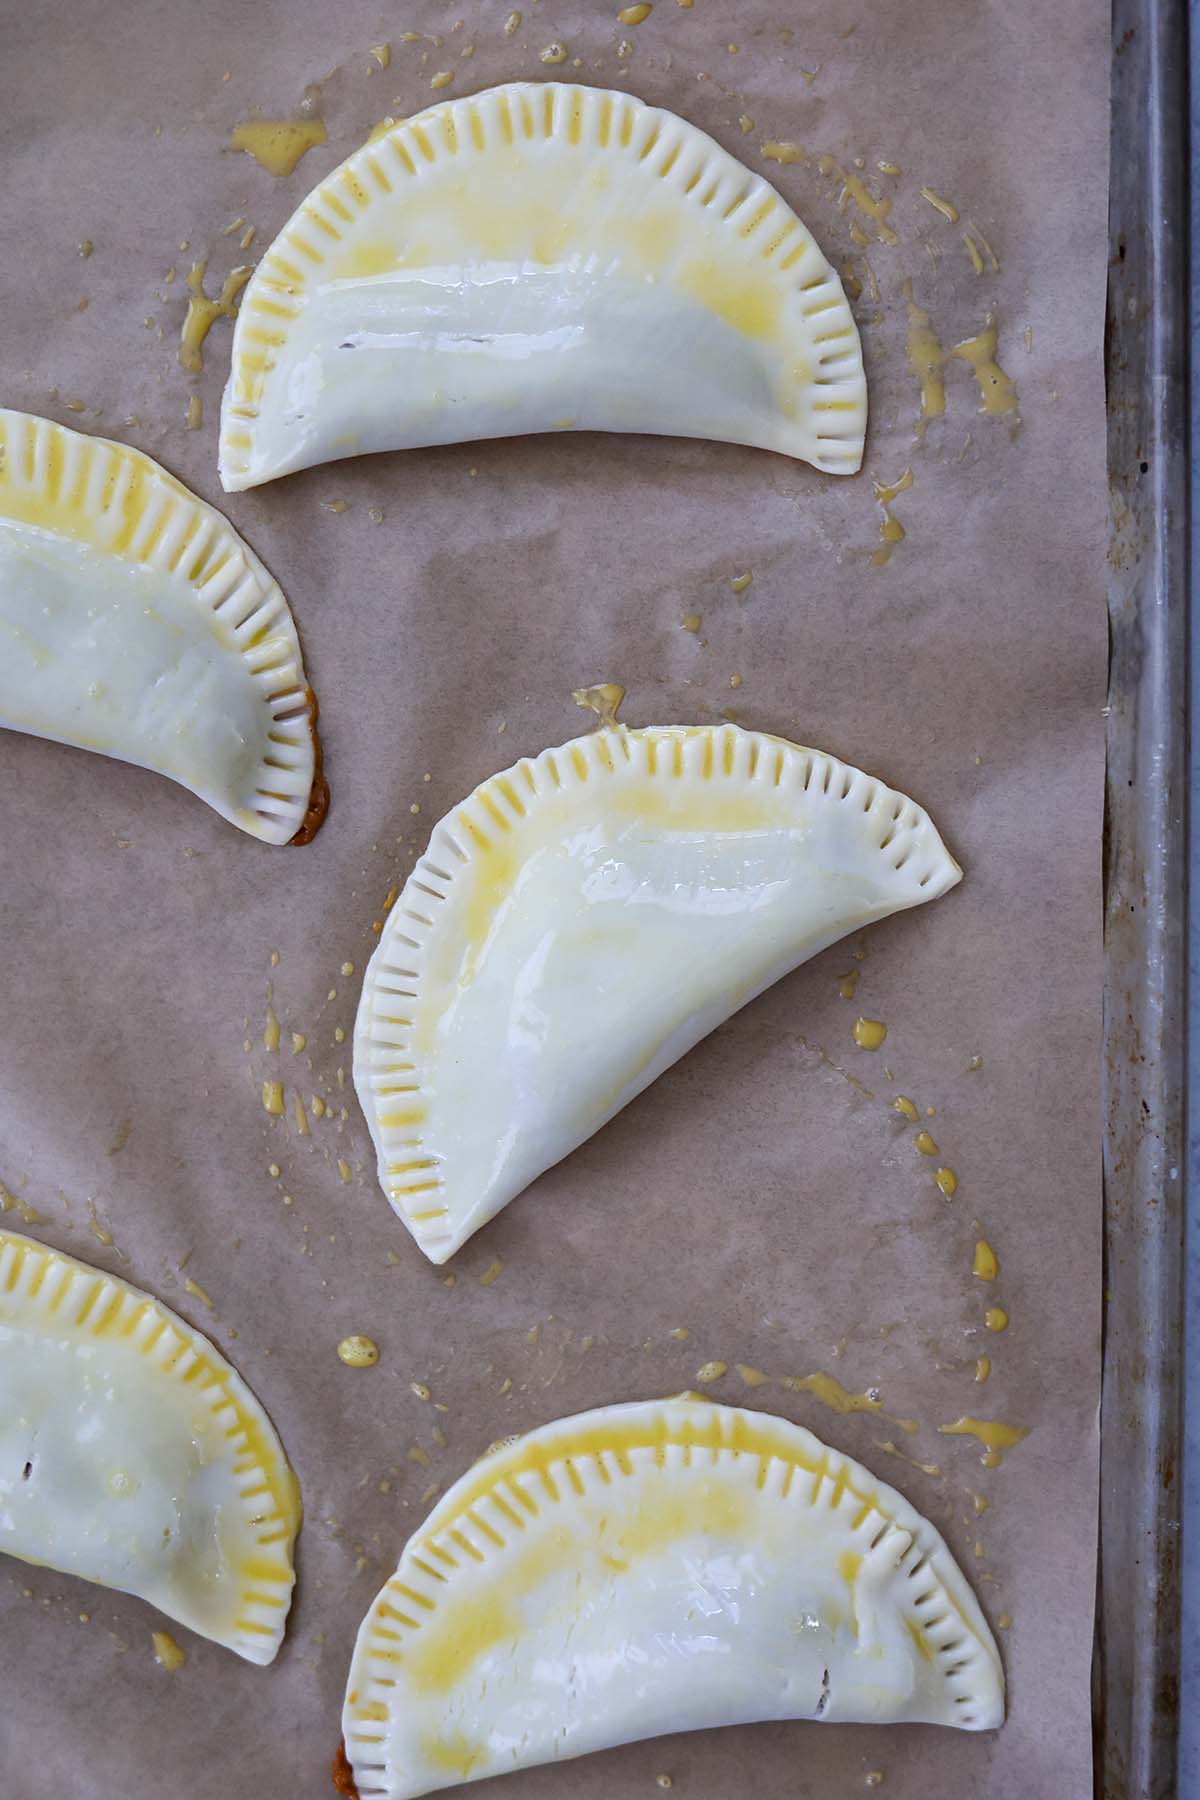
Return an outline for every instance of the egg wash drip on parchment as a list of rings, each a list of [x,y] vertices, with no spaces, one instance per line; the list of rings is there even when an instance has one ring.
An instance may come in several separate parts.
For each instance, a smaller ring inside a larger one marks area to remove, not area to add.
[[[886,1103],[910,1130],[913,1149],[922,1164],[928,1164],[933,1181],[945,1201],[953,1201],[960,1187],[956,1171],[944,1160],[930,1123],[936,1116],[936,1107],[922,1107],[906,1092]],[[1009,1313],[993,1299],[1001,1273],[1000,1260],[980,1221],[974,1220],[966,1258],[972,1284],[983,1289],[980,1323],[972,1331],[1002,1332],[1009,1324]],[[971,1438],[979,1445],[981,1465],[991,1471],[1000,1465],[1004,1454],[1028,1436],[1028,1427],[966,1411],[937,1428],[942,1436]],[[806,1391],[837,1412],[882,1412],[880,1389],[873,1387],[855,1396],[822,1371],[806,1377],[782,1376],[779,1384],[790,1391]],[[879,1053],[888,1039],[888,1025],[859,1011],[849,1030],[855,1052]],[[851,950],[849,964],[838,977],[838,993],[845,1002],[861,1002],[860,986],[867,950],[862,946]],[[940,1462],[923,1460],[892,1439],[877,1440],[877,1447],[933,1478],[941,1479],[945,1472]],[[818,1052],[821,1064],[837,1074],[861,1096],[874,1102],[875,1090],[823,1050]],[[973,1385],[983,1385],[991,1376],[992,1356],[982,1352],[971,1363],[950,1365],[971,1374]],[[983,1513],[988,1503],[983,1496],[968,1488],[976,1517]],[[981,1057],[971,1056],[964,1067],[964,1075],[977,1075],[983,1066]],[[902,1432],[917,1430],[917,1421],[895,1419]],[[753,1370],[754,1385],[771,1378],[759,1370]],[[885,1065],[883,1072],[888,1083],[896,1080],[893,1070]],[[977,1539],[974,1553],[980,1559],[985,1552]],[[725,1374],[726,1363],[710,1365]],[[735,1365],[744,1378],[743,1365]]]
[[[27,1198],[23,1190],[29,1184],[27,1178],[11,1186],[0,1178],[0,1222],[6,1215],[15,1214],[26,1227],[36,1228],[50,1223],[50,1215],[37,1207]],[[116,1242],[113,1233],[98,1210],[98,1200],[94,1194],[86,1198],[86,1226],[91,1236],[103,1247],[111,1250],[120,1263],[129,1263],[130,1257]],[[116,1155],[123,1149],[129,1133],[129,1121],[124,1119],[119,1122],[107,1150],[108,1155]],[[59,1198],[73,1226],[75,1222],[72,1200],[60,1189]]]
[[[352,1018],[357,963],[344,958],[311,1022],[294,1014],[276,994],[277,977],[268,976],[260,1022],[242,1021],[248,1033],[242,1043],[268,1134],[266,1171],[286,1207],[294,1207],[296,1197],[286,1189],[300,1180],[298,1157],[302,1154],[311,1159],[305,1169],[321,1168],[323,1186],[349,1186],[362,1171],[363,1150],[354,1133],[349,1080],[350,1025],[343,1018]],[[281,968],[281,952],[272,949],[268,960],[271,971]],[[305,1222],[300,1228],[306,1235],[311,1227]],[[290,1163],[286,1177],[280,1163]]]
[[[990,307],[976,333],[946,347],[934,325],[930,310],[916,302],[912,277],[897,281],[890,269],[880,277],[870,256],[891,264],[903,243],[894,208],[903,191],[904,171],[893,161],[879,159],[869,171],[864,156],[847,163],[786,138],[768,138],[759,145],[763,160],[784,167],[801,166],[830,182],[856,254],[839,269],[850,299],[861,299],[865,282],[855,273],[854,263],[862,263],[873,311],[860,325],[880,324],[893,307],[900,300],[905,310],[904,355],[919,392],[919,408],[914,424],[914,448],[921,452],[930,423],[947,417],[947,370],[973,376],[976,415],[1006,418],[1014,434],[1021,424],[1016,385],[999,360],[1000,324],[996,309]],[[957,237],[965,259],[949,278],[971,271],[969,279],[998,275],[1001,263],[984,234],[936,186],[919,186],[918,232],[930,259],[930,278],[935,288],[942,276],[943,245]],[[895,501],[914,486],[915,470],[907,465],[893,480],[872,477],[873,494],[881,513],[877,546],[866,557],[871,568],[886,568],[906,536],[906,528],[895,509]]]
[[[877,1420],[882,1429],[875,1448],[933,1481],[943,1481],[950,1472],[946,1460],[917,1450],[912,1442],[920,1428],[917,1420],[889,1410],[879,1384],[855,1389],[825,1367],[780,1371],[778,1354],[744,1361],[700,1323],[676,1320],[660,1335],[641,1344],[649,1359],[643,1385],[650,1391],[689,1391],[732,1403],[769,1404],[767,1389],[801,1395],[838,1416],[863,1415]],[[480,1386],[501,1402],[528,1389],[549,1386],[575,1359],[614,1345],[610,1337],[576,1333],[560,1318],[535,1319],[516,1336],[511,1357],[492,1356]],[[885,1097],[823,1051],[819,1060],[867,1100],[888,1108],[911,1141],[918,1168],[926,1169],[943,1203],[953,1200],[959,1185],[932,1132],[937,1109],[919,1105],[908,1093]],[[991,1471],[1028,1435],[1026,1426],[987,1416],[969,1404],[936,1427],[948,1445],[959,1436],[971,1440],[985,1469]],[[998,1255],[977,1220],[971,1222],[969,1238],[956,1229],[956,1241],[963,1242],[966,1281],[991,1293],[1001,1274]],[[858,1014],[849,1030],[851,1055],[876,1056],[889,1036],[885,1022]],[[863,949],[850,950],[850,966],[837,978],[841,998],[861,1002]],[[971,1502],[970,1520],[975,1523],[988,1506],[987,1498],[968,1486],[962,1490]],[[521,1369],[535,1349],[540,1372],[549,1361],[551,1370],[535,1379]],[[976,1364],[951,1366],[976,1382],[986,1379]],[[964,1067],[964,1076],[979,1073],[982,1059],[972,1056]],[[783,1333],[782,1320],[762,1321],[771,1333]],[[832,1349],[834,1360],[845,1354],[846,1339]],[[982,1561],[985,1549],[976,1537],[976,1561]],[[984,1568],[977,1579],[996,1581]],[[883,1078],[893,1084],[895,1075],[887,1067]],[[638,1346],[620,1345],[626,1353]]]
[[[351,1060],[354,1015],[362,972],[426,836],[421,824],[422,801],[413,799],[404,808],[413,829],[397,836],[394,845],[371,844],[371,858],[386,858],[388,875],[380,875],[371,864],[359,871],[367,894],[376,896],[368,931],[350,948],[353,953],[332,961],[328,986],[316,1004],[295,1008],[282,995],[284,956],[276,946],[266,951],[266,977],[260,1013],[242,1018],[242,1046],[253,1108],[263,1127],[261,1169],[289,1219],[299,1226],[301,1254],[313,1258],[325,1244],[337,1245],[340,1210],[372,1186],[369,1144],[352,1097]],[[348,1367],[367,1368],[377,1359],[364,1347],[374,1344],[369,1320],[348,1334],[333,1332],[329,1347]],[[434,777],[426,770],[417,787],[424,793]],[[387,1263],[398,1266],[402,1258],[389,1250]],[[458,1277],[452,1272],[443,1283],[452,1286]],[[357,885],[350,898],[360,898]]]

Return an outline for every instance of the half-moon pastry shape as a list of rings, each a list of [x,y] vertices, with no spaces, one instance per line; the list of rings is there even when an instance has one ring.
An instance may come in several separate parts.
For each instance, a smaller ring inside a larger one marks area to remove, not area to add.
[[[0,1551],[140,1597],[183,1625],[258,1664],[271,1663],[281,1642],[294,1584],[292,1550],[301,1515],[298,1486],[273,1427],[259,1402],[214,1345],[156,1299],[125,1282],[25,1237],[0,1228]]]
[[[315,729],[315,703],[308,688],[295,626],[280,587],[227,521],[144,454],[119,443],[83,435],[36,416],[0,409],[0,725],[98,752],[157,771],[187,787],[233,824],[265,842],[307,841],[322,820],[326,796]]]
[[[839,278],[802,222],[774,189],[687,121],[623,93],[556,83],[512,83],[433,107],[364,145],[313,190],[263,257],[242,300],[222,414],[220,472],[226,490],[246,488],[314,464],[367,452],[559,430],[639,432],[717,439],[770,448],[834,473],[853,473],[862,461],[867,402],[859,335]]]
[[[854,929],[943,894],[962,877],[927,814],[909,799],[821,752],[728,725],[601,730],[489,778],[437,825],[386,924],[364,979],[354,1037],[354,1079],[374,1142],[383,1191],[426,1255],[439,1264],[542,1172],[584,1141],[715,1026],[797,965]]]
[[[614,1406],[557,1421],[493,1451],[457,1482],[416,1532],[360,1628],[350,1668],[343,1718],[342,1788],[367,1800],[406,1800],[444,1787],[662,1734],[772,1719],[932,1723],[979,1731],[999,1726],[1004,1714],[1004,1677],[993,1637],[972,1592],[940,1535],[894,1490],[802,1428],[780,1418],[686,1397]]]

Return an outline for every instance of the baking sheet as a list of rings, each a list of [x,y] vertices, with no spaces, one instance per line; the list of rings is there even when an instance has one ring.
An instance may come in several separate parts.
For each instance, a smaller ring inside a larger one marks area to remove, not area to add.
[[[1099,1310],[1098,1036],[1101,779],[1106,11],[1097,4],[791,9],[658,1],[645,25],[623,27],[608,6],[530,3],[510,36],[504,6],[55,5],[19,10],[5,0],[0,78],[0,308],[5,402],[137,443],[226,510],[290,593],[320,699],[334,807],[317,843],[300,852],[260,848],[156,777],[33,740],[3,738],[5,856],[0,885],[0,1179],[44,1218],[30,1230],[160,1293],[230,1352],[278,1424],[305,1491],[298,1596],[279,1663],[262,1673],[180,1632],[189,1661],[173,1676],[153,1664],[145,1606],[18,1563],[0,1563],[1,1769],[20,1763],[26,1795],[140,1795],[321,1794],[355,1627],[428,1501],[496,1437],[588,1405],[682,1388],[714,1357],[732,1371],[712,1392],[796,1417],[900,1486],[944,1531],[1000,1631],[1012,1713],[996,1736],[788,1724],[654,1742],[506,1780],[512,1797],[642,1794],[664,1772],[690,1800],[853,1793],[880,1771],[889,1794],[1088,1794]],[[777,183],[856,282],[874,407],[866,475],[841,483],[752,450],[660,440],[569,438],[469,446],[334,465],[222,502],[214,453],[229,326],[214,327],[198,378],[175,360],[187,268],[208,252],[210,286],[269,241],[303,193],[384,115],[416,111],[446,68],[456,91],[547,71],[540,51],[566,44],[556,75],[627,88],[685,113]],[[447,1274],[424,1265],[374,1187],[367,1136],[350,1094],[348,1039],[374,921],[438,815],[490,771],[587,726],[569,690],[604,678],[625,684],[630,723],[736,719],[836,751],[928,806],[968,872],[953,895],[829,951],[734,1019],[466,1247]],[[913,441],[920,393],[905,353],[905,278],[947,345],[998,319],[1000,363],[1017,382],[1020,418],[982,416],[970,367],[949,364],[946,419]],[[329,136],[283,181],[221,146],[243,118],[291,114],[308,94]],[[769,140],[795,141],[895,196],[888,246],[815,164],[761,164]],[[821,1370],[921,1426],[910,1439],[881,1415],[837,1415],[777,1379]],[[967,1412],[1031,1428],[998,1470],[937,1428]],[[261,1110],[260,1082],[277,1075],[330,1106],[305,1139]],[[961,1186],[947,1204],[890,1099],[914,1096]],[[893,506],[908,534],[884,567],[870,476],[892,482],[909,466],[915,483]],[[378,1339],[376,1370],[343,1369],[334,1346],[350,1330]],[[855,1053],[850,1026],[860,1010],[889,1024],[883,1052]],[[970,1274],[979,1234],[1002,1264],[993,1291]],[[977,277],[962,239],[967,225],[996,253]],[[261,1044],[268,1002],[284,1025],[278,1057]],[[989,1301],[1012,1314],[1002,1337],[982,1328]],[[961,213],[953,225],[919,194],[926,184]],[[942,1472],[934,1476],[878,1448],[886,1440]],[[183,425],[190,393],[203,397],[203,428]],[[748,1391],[738,1362],[777,1378]]]

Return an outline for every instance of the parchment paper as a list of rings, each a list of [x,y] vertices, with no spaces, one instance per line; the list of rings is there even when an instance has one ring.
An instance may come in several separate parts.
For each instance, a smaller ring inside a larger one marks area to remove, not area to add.
[[[712,1393],[798,1418],[900,1486],[942,1529],[1000,1629],[1012,1711],[998,1735],[794,1724],[646,1743],[497,1785],[510,1800],[596,1800],[653,1793],[660,1772],[686,1800],[851,1795],[879,1770],[887,1796],[1087,1796],[1100,1274],[1098,1065],[1102,677],[1102,376],[1107,15],[1099,0],[656,6],[636,29],[605,5],[522,0],[523,23],[506,37],[508,3],[408,4],[4,0],[0,8],[0,343],[5,402],[137,443],[229,513],[289,592],[321,702],[333,810],[311,849],[258,847],[164,780],[81,753],[2,734],[0,1177],[45,1219],[33,1232],[157,1292],[225,1347],[273,1415],[305,1490],[297,1599],[281,1658],[265,1673],[178,1631],[189,1660],[172,1676],[152,1662],[147,1606],[17,1562],[0,1562],[0,1787],[31,1800],[322,1796],[356,1625],[429,1501],[496,1438],[589,1405],[681,1389],[710,1358],[731,1365]],[[221,500],[215,430],[231,328],[215,325],[197,378],[176,362],[186,269],[208,253],[209,285],[264,248],[303,194],[384,116],[418,110],[445,68],[457,94],[502,78],[551,75],[625,87],[685,113],[777,184],[856,280],[873,398],[867,472],[844,482],[753,450],[669,440],[558,437],[362,459]],[[600,679],[623,682],[629,723],[738,720],[837,752],[925,803],[968,871],[959,891],[820,957],[735,1018],[470,1243],[447,1275],[426,1265],[379,1195],[349,1081],[349,1032],[375,919],[440,814],[491,771],[587,728],[569,690]],[[983,415],[968,365],[947,367],[947,417],[914,442],[919,392],[905,355],[905,277],[947,346],[998,318],[1000,363],[1018,384],[1021,423]],[[329,136],[285,181],[221,147],[239,120],[293,113],[308,89]],[[815,164],[762,165],[762,142],[790,139],[895,193],[888,246]],[[779,1377],[823,1370],[921,1425],[912,1438],[880,1415],[835,1416],[809,1393],[742,1384],[737,1362]],[[981,1469],[977,1443],[936,1429],[970,1412],[1030,1427],[999,1469]],[[275,1074],[330,1106],[305,1139],[261,1110],[260,1083]],[[891,1099],[911,1095],[961,1184],[947,1203]],[[893,508],[908,534],[883,568],[870,481],[915,477]],[[377,1338],[379,1367],[347,1371],[334,1348],[348,1331]],[[859,1011],[889,1025],[883,1052],[855,1053],[850,1028]],[[999,260],[977,277],[961,240],[971,223]],[[1002,1265],[990,1289],[970,1273],[980,1234]],[[284,1029],[278,1057],[261,1046],[269,993]],[[953,226],[919,194],[926,184],[961,212]],[[930,1475],[878,1448],[887,1439],[943,1473]],[[1012,1314],[1003,1336],[982,1327],[990,1302]],[[190,393],[203,397],[203,429],[183,428]],[[570,56],[551,70],[538,57],[556,39]]]

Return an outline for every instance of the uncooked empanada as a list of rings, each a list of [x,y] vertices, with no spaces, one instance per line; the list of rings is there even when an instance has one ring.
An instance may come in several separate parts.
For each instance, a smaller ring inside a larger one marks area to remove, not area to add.
[[[315,703],[307,687],[296,630],[283,593],[260,561],[220,515],[141,452],[104,439],[89,437],[28,414],[0,409],[0,725],[89,749],[157,771],[182,784],[247,833],[273,844],[307,840],[321,822],[326,796],[315,729]]]
[[[430,108],[361,148],[313,190],[264,256],[241,303],[222,415],[220,473],[227,490],[246,488],[313,464],[366,452],[556,430],[606,430],[720,439],[774,449],[833,473],[853,473],[862,462],[867,392],[858,333],[840,281],[807,229],[775,190],[687,121],[623,93],[552,83],[514,83]]]
[[[360,1629],[349,1673],[339,1771],[364,1800],[403,1800],[451,1785],[662,1734],[770,1719],[931,1723],[984,1731],[1003,1722],[1003,1675],[994,1640],[970,1588],[938,1533],[898,1493],[804,1429],[782,1419],[684,1397],[600,1409],[545,1426],[487,1456],[450,1489],[411,1540]]]
[[[825,754],[727,724],[716,727],[605,729],[527,760],[485,782],[439,823],[389,917],[365,978],[354,1039],[354,1082],[374,1140],[383,1190],[427,1256],[440,1263],[537,1176],[580,1144],[715,1026],[789,970],[859,926],[939,896],[962,877],[929,818],[911,800]]]
[[[300,1518],[299,1489],[270,1420],[237,1373],[211,1343],[160,1302],[123,1281],[21,1235],[0,1229],[0,1551],[141,1597],[188,1628],[261,1665],[272,1662],[282,1639],[294,1581],[292,1549]]]

